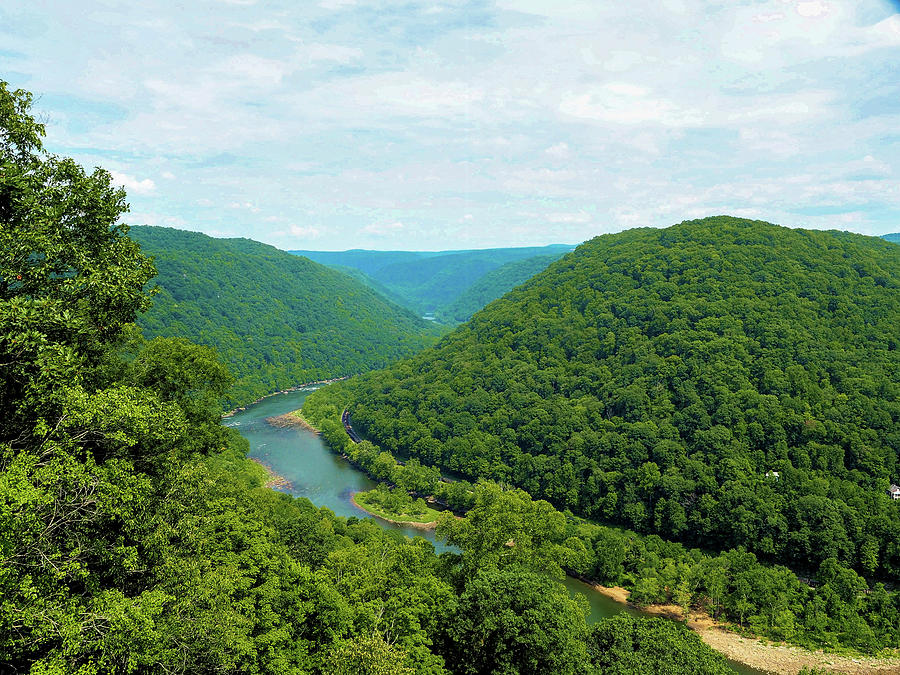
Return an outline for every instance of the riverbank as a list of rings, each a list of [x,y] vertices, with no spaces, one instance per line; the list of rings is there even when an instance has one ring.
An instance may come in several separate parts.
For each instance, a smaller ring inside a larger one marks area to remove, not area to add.
[[[422,522],[407,520],[402,520],[392,519],[383,513],[374,511],[371,507],[360,502],[356,498],[360,492],[355,492],[350,495],[350,500],[353,505],[372,516],[390,523],[403,526],[407,526],[422,530],[432,530],[436,528],[437,524],[437,519],[426,522]]]
[[[257,458],[249,457],[250,460],[264,469],[269,479],[264,483],[264,487],[272,489],[289,490],[292,488],[292,484],[289,480],[275,472],[273,468]]]
[[[883,658],[864,656],[851,656],[831,653],[741,636],[729,629],[727,625],[717,622],[705,612],[691,611],[685,621],[683,609],[676,605],[652,605],[638,607],[629,602],[630,591],[621,587],[607,587],[591,583],[592,589],[617,602],[635,607],[645,614],[685,622],[688,627],[699,635],[707,645],[731,660],[776,675],[795,675],[803,668],[816,668],[823,671],[851,675],[883,675],[900,673],[900,655],[896,658]]]

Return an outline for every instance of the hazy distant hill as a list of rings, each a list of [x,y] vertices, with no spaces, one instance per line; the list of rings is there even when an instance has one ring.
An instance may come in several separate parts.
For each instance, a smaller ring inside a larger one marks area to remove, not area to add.
[[[266,393],[308,381],[367,371],[416,352],[434,341],[435,328],[347,275],[309,260],[248,239],[216,239],[197,233],[157,227],[133,227],[129,235],[140,243],[145,252],[154,256],[159,275],[155,280],[162,291],[155,296],[153,308],[138,320],[146,336],[180,336],[217,348],[237,379],[230,403],[244,403]]]
[[[446,314],[443,310],[486,274],[510,262],[541,255],[559,258],[574,247],[565,245],[553,246],[434,252],[372,251],[356,250],[340,252],[290,251],[329,266],[354,267],[372,279],[374,285],[380,285],[407,306],[419,313],[433,312]]]
[[[424,353],[341,386],[353,404],[353,419],[376,443],[474,477],[483,476],[514,484],[572,511],[708,548],[745,547],[768,559],[814,567],[830,556],[863,572],[896,579],[900,572],[900,509],[884,495],[887,484],[900,482],[900,262],[895,246],[876,237],[786,228],[737,218],[719,217],[683,223],[666,229],[637,229],[592,239],[495,302]]]
[[[448,323],[461,323],[471,318],[476,312],[544,269],[561,256],[555,255],[546,255],[528,258],[507,263],[486,273],[452,302],[440,310],[438,318]]]
[[[893,242],[900,243],[900,233],[894,233],[890,234],[886,234],[881,237],[889,241]]]

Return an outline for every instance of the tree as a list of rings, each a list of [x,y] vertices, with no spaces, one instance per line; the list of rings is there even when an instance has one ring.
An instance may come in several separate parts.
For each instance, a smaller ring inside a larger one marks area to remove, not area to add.
[[[678,675],[725,675],[733,672],[723,657],[704,644],[698,635],[681,624],[661,619],[635,618],[623,613],[602,621],[593,628],[588,642],[591,661],[597,672],[606,675],[628,675],[663,672]]]
[[[481,570],[467,585],[452,616],[442,628],[439,638],[439,650],[454,673],[472,675],[487,673],[514,675],[521,673],[554,673],[570,675],[581,672],[587,660],[584,638],[587,630],[585,620],[586,608],[568,596],[564,587],[541,574],[511,568],[503,570]]]
[[[5,387],[0,390],[0,439],[15,437],[21,427],[34,423],[53,403],[60,404],[57,383],[63,380],[74,386],[96,387],[103,384],[101,366],[112,345],[118,345],[138,312],[149,307],[149,297],[143,287],[156,271],[137,245],[125,236],[128,228],[118,220],[127,210],[124,190],[112,186],[109,173],[99,168],[89,175],[71,159],[51,156],[42,149],[43,127],[30,116],[31,95],[21,90],[12,91],[0,80],[0,366]]]
[[[527,493],[517,489],[506,490],[495,484],[482,481],[475,487],[475,502],[464,519],[457,519],[445,511],[439,518],[437,534],[449,543],[463,549],[461,561],[463,576],[470,576],[480,569],[504,568],[515,566],[547,573],[562,578],[563,574],[560,563],[563,559],[562,543],[565,538],[565,517],[544,500],[533,501]]]
[[[87,635],[103,634],[110,626],[102,617],[100,597],[110,588],[133,590],[148,519],[136,516],[149,510],[154,486],[150,477],[133,471],[134,453],[158,450],[184,434],[183,415],[151,393],[117,380],[123,369],[116,352],[131,333],[135,314],[150,304],[144,287],[155,271],[118,219],[127,209],[123,190],[113,187],[108,173],[100,169],[88,174],[71,159],[54,157],[42,150],[43,127],[30,116],[31,95],[0,82],[0,399],[0,658],[14,670],[24,670],[41,655],[54,652],[76,654]],[[141,606],[153,614],[160,598]],[[67,665],[78,665],[74,655]]]
[[[371,637],[361,636],[337,644],[332,650],[322,671],[334,675],[413,675],[415,671],[404,664],[405,656],[402,650],[397,650],[384,640],[380,633],[375,632]]]
[[[220,401],[234,380],[213,349],[192,343],[184,338],[156,338],[144,344],[132,364],[131,379],[139,386],[152,390],[164,401],[170,401],[178,405],[192,428],[190,449],[199,450],[219,449],[226,430],[219,424],[221,413]]]

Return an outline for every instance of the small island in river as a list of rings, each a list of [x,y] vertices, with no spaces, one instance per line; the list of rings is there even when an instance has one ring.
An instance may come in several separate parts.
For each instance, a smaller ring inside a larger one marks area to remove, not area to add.
[[[365,492],[355,493],[351,498],[354,505],[372,515],[387,521],[424,529],[431,529],[436,527],[440,511],[428,506],[424,500],[420,498],[415,500],[406,492],[397,488],[391,489],[382,484],[373,489]]]
[[[266,418],[266,422],[273,426],[281,428],[293,427],[300,428],[315,434],[321,434],[320,430],[311,425],[302,415],[299,410],[279,415]]]

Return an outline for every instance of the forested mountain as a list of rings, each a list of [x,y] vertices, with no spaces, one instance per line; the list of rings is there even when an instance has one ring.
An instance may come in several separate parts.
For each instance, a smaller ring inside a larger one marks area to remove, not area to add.
[[[500,267],[486,273],[452,302],[438,311],[438,318],[448,323],[461,323],[470,319],[476,312],[544,269],[561,256],[555,255],[549,256],[537,256],[507,263]]]
[[[891,233],[893,234],[889,234],[883,235],[883,238],[889,241],[897,243],[900,243],[900,233]]]
[[[435,312],[450,316],[443,310],[486,274],[510,262],[541,255],[559,258],[573,248],[564,244],[544,247],[531,247],[435,252],[365,251],[357,250],[338,252],[290,251],[329,266],[354,267],[371,278],[374,286],[380,285],[391,293],[392,297],[402,300],[404,305],[420,313]]]
[[[102,675],[108,673],[241,673],[302,675],[532,673],[578,674],[661,672],[725,674],[726,662],[680,626],[623,617],[587,628],[584,609],[557,582],[525,565],[483,565],[470,577],[456,574],[457,554],[437,557],[430,543],[381,530],[372,520],[343,519],[306,501],[261,487],[262,469],[245,460],[246,442],[221,424],[219,400],[231,379],[213,350],[178,337],[139,341],[133,321],[151,303],[145,287],[156,272],[119,220],[128,206],[103,169],[88,174],[72,160],[53,157],[42,150],[43,127],[28,115],[31,96],[0,83],[0,453],[0,670],[11,673]],[[210,243],[207,252],[242,269]]]
[[[383,448],[466,474],[509,482],[576,513],[710,549],[746,548],[766,560],[814,570],[829,557],[872,577],[900,578],[900,502],[888,499],[885,488],[900,480],[900,258],[895,244],[859,235],[789,229],[761,222],[718,216],[662,229],[637,229],[593,239],[484,310],[425,353],[345,384],[355,424]]]
[[[228,405],[246,403],[268,393],[305,382],[362,372],[414,353],[436,340],[436,329],[410,312],[391,303],[371,289],[344,274],[314,262],[248,239],[215,239],[199,233],[156,227],[133,227],[130,234],[154,260],[159,275],[154,280],[161,291],[154,297],[153,308],[137,320],[148,338],[180,336],[216,348],[237,380],[227,397]]]

